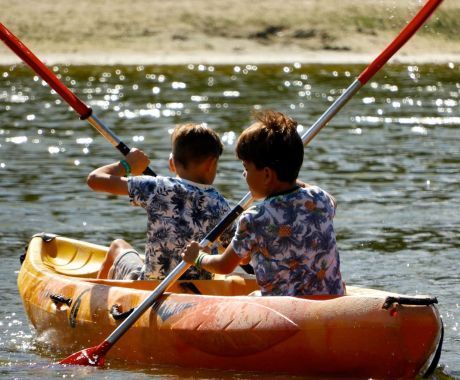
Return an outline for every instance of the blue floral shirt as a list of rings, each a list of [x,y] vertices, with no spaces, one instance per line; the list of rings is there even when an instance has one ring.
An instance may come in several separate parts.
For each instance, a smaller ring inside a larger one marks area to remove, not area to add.
[[[335,202],[329,194],[317,186],[308,186],[289,193],[268,198],[247,210],[240,216],[236,233],[232,241],[233,250],[242,258],[250,257],[262,295],[276,295],[293,296],[326,294],[339,295],[345,294],[340,269],[340,262],[333,224],[335,213]]]
[[[191,240],[201,241],[208,232],[213,229],[230,209],[227,202],[214,187],[200,184],[178,178],[143,176],[137,176],[128,178],[128,187],[131,204],[144,208],[147,213],[147,238],[145,250],[145,261],[142,270],[141,278],[150,279],[162,279],[180,263],[182,251]],[[191,279],[211,279],[211,273],[191,267],[182,278]],[[230,242],[233,231],[229,228],[220,237],[225,246]],[[212,253],[217,253],[216,246]]]

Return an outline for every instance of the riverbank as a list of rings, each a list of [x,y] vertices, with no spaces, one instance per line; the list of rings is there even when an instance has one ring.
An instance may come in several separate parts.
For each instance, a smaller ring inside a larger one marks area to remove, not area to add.
[[[208,0],[178,1],[138,0],[134,1],[118,0],[80,0],[76,2],[53,0],[9,2],[0,0],[2,11],[2,23],[16,35],[36,54],[48,64],[62,63],[77,64],[176,64],[197,63],[220,64],[303,62],[301,63],[365,63],[374,58],[399,32],[421,7],[420,1],[408,1],[397,3],[393,0],[347,0],[339,3],[316,0],[252,0],[235,0],[223,6],[222,2]],[[456,21],[460,15],[460,2],[444,2],[427,23],[394,57],[393,61],[419,63],[460,62],[460,24]],[[13,64],[20,60],[2,44],[0,48],[0,64]]]

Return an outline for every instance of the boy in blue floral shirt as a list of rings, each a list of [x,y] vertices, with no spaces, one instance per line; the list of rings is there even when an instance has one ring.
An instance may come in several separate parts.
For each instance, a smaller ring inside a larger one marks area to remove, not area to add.
[[[169,162],[171,172],[175,173],[176,177],[148,176],[141,175],[149,164],[149,159],[142,150],[132,149],[125,160],[98,168],[89,174],[86,182],[94,190],[119,195],[129,195],[132,204],[144,208],[147,213],[147,238],[144,261],[129,243],[121,239],[117,239],[112,242],[104,262],[98,274],[98,278],[123,279],[162,279],[180,263],[182,250],[190,240],[199,240],[218,223],[230,209],[227,202],[212,185],[217,171],[218,160],[223,151],[223,147],[218,135],[212,130],[201,125],[186,124],[176,127],[172,134],[172,151]],[[211,273],[192,267],[183,275],[183,279],[211,279]],[[221,240],[228,244],[232,236],[232,231],[225,232]]]
[[[197,242],[190,243],[182,254],[184,260],[214,273],[231,273],[238,264],[250,262],[254,268],[257,282],[261,289],[262,295],[273,295],[294,296],[327,294],[344,295],[344,289],[340,269],[340,262],[333,224],[336,206],[334,198],[319,187],[307,185],[303,188],[297,184],[297,177],[303,161],[304,147],[301,139],[296,130],[297,123],[280,112],[266,111],[256,114],[256,122],[243,132],[237,142],[236,151],[238,158],[243,162],[245,178],[254,199],[263,201],[247,210],[240,216],[236,233],[231,243],[222,255],[212,256],[199,251],[199,246]]]

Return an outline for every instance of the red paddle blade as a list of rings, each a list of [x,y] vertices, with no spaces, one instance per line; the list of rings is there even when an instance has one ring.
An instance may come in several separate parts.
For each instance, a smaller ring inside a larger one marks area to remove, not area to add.
[[[82,350],[72,354],[66,358],[60,361],[59,364],[70,365],[97,366],[103,366],[105,361],[104,355],[108,350],[110,348],[110,344],[108,342],[104,342],[99,345],[94,347],[88,348]]]

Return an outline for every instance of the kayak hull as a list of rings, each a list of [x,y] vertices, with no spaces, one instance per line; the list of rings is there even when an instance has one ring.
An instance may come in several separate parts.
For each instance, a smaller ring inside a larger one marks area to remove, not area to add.
[[[349,286],[345,297],[271,297],[249,296],[257,287],[254,280],[235,275],[207,281],[180,281],[172,286],[120,339],[105,356],[107,360],[119,360],[136,363],[244,371],[276,372],[314,376],[337,376],[391,378],[412,378],[422,371],[435,351],[441,337],[441,322],[437,308],[430,297],[408,297],[422,305],[413,305],[395,301],[402,298],[399,294]],[[94,279],[107,248],[102,246],[62,237],[35,236],[31,240],[18,277],[18,285],[25,309],[38,338],[64,356],[88,347],[96,346],[106,339],[128,313],[145,299],[159,282],[153,281],[119,281]]]

